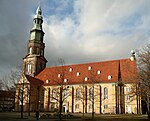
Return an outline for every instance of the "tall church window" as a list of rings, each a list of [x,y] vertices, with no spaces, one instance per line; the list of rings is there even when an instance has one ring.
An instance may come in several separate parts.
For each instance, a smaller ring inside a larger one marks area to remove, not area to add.
[[[104,89],[104,99],[108,99],[108,88],[106,86]]]
[[[81,97],[81,91],[78,87],[78,89],[76,89],[76,98],[78,101]]]
[[[65,91],[64,89],[63,96],[65,100],[69,95],[69,94],[66,89]]]
[[[104,109],[108,109],[108,105],[104,105]]]
[[[58,98],[57,95],[57,89],[53,89],[52,92],[52,97],[53,99],[57,99]]]
[[[76,104],[75,106],[75,110],[79,109],[79,104]]]
[[[94,95],[93,92],[93,88],[92,86],[89,90],[89,96],[90,100],[92,100]]]
[[[28,69],[28,73],[31,74],[32,70],[32,66],[31,63],[29,63],[27,69]]]

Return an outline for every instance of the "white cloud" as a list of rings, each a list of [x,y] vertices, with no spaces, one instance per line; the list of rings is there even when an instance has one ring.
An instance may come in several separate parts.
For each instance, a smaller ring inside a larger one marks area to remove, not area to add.
[[[55,63],[57,59],[61,57],[65,59],[66,63],[78,63],[99,61],[112,59],[125,58],[129,56],[131,49],[137,49],[143,45],[150,42],[150,0],[84,0],[63,0],[59,1],[53,0],[45,0],[41,1],[41,5],[43,13],[44,22],[43,27],[45,34],[46,56],[49,65]],[[2,76],[9,70],[16,65],[21,62],[26,53],[26,45],[28,41],[29,37],[29,32],[32,27],[33,22],[31,17],[31,13],[35,15],[35,10],[37,7],[37,2],[34,0],[25,0],[27,1],[13,0],[10,5],[10,0],[6,0],[2,2],[0,0],[0,17],[1,21],[0,24],[2,29],[0,31],[0,35],[1,41],[0,50],[0,71]]]
[[[146,11],[150,10],[148,6],[150,2],[149,0],[139,0],[138,2],[135,0],[124,0],[126,1],[120,0],[121,1],[115,0],[76,0],[74,3],[74,9],[73,13],[69,16],[64,16],[63,20],[56,15],[51,16],[45,20],[46,43],[47,47],[47,55],[55,58],[63,57],[67,62],[72,63],[80,63],[81,59],[83,62],[88,60],[92,61],[96,61],[100,59],[106,59],[127,58],[130,54],[130,49],[137,49],[143,44],[148,43],[149,39],[148,31],[150,30],[150,13]],[[54,61],[54,58],[49,58],[49,59]],[[83,59],[79,58],[83,55]]]

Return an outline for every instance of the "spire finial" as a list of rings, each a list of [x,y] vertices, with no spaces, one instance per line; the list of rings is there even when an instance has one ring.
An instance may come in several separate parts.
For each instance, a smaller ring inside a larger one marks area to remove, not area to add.
[[[38,0],[38,7],[36,13],[37,15],[41,15],[42,13],[40,6],[40,0]]]
[[[40,0],[38,0],[38,7],[40,7]]]

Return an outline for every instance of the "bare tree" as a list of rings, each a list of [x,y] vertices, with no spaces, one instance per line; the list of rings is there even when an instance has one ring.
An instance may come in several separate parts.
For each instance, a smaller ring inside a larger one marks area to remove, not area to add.
[[[142,95],[142,99],[146,102],[147,106],[147,112],[149,121],[150,119],[150,44],[146,46],[141,49],[138,53],[138,64],[139,76],[140,90]]]
[[[15,91],[16,89],[16,85],[18,80],[19,80],[22,73],[22,69],[21,66],[16,66],[15,68],[11,69],[10,73],[6,74],[2,79],[3,84],[3,88],[8,91]]]
[[[2,90],[4,85],[3,81],[4,80],[0,79],[0,90]]]
[[[21,82],[18,82],[17,86],[16,84],[16,89],[17,93],[16,91],[17,96],[16,94],[17,97],[16,97],[18,100],[18,102],[21,107],[21,118],[23,118],[24,104],[24,100],[29,100],[25,98],[27,98],[31,97],[27,94],[30,94],[28,92],[30,89],[30,84],[27,82],[26,82],[24,78],[19,81]]]
[[[90,104],[92,108],[92,118],[94,121],[94,115],[95,111],[94,113],[95,108],[94,105],[95,107],[95,102],[100,102],[100,114],[101,112],[101,87],[100,85],[96,85],[96,84],[98,81],[98,77],[96,73],[96,71],[92,71],[95,69],[91,70],[89,70],[88,77],[87,76],[84,80],[84,83],[79,86],[76,90],[76,97],[75,95],[76,100],[80,100],[82,104],[83,108],[82,110],[83,116],[84,119],[84,113],[87,113],[87,105],[90,101]]]
[[[92,107],[92,119],[94,119],[94,115],[95,111],[94,113],[95,107],[94,108],[95,102],[100,101],[101,100],[97,100],[97,96],[101,94],[98,93],[101,93],[97,90],[99,89],[94,85],[98,82],[98,78],[95,71],[91,70],[89,72],[89,79],[91,82],[92,83],[88,86],[91,87],[89,89],[88,100],[91,101]]]
[[[62,110],[63,104],[66,100],[71,94],[71,92],[69,88],[71,88],[68,85],[68,84],[71,79],[71,77],[69,77],[67,71],[68,73],[68,71],[65,66],[65,61],[62,59],[58,59],[58,65],[60,66],[56,66],[53,73],[53,74],[58,77],[56,77],[52,78],[54,79],[53,82],[54,82],[56,86],[57,87],[53,88],[52,95],[50,95],[51,98],[56,101],[56,104],[59,104],[59,109],[58,107],[59,114],[59,118],[61,121]],[[70,78],[67,78],[68,77]]]
[[[81,101],[83,108],[82,106],[82,111],[83,117],[84,119],[84,113],[86,112],[85,107],[87,104],[87,88],[86,84],[84,84],[80,85],[77,89],[76,87],[76,92],[75,99]]]

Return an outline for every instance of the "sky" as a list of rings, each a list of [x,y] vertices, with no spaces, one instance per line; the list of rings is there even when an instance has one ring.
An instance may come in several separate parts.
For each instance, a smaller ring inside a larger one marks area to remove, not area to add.
[[[44,33],[45,31],[44,41],[46,45],[45,52],[45,56],[48,61],[47,66],[53,66],[59,58],[64,59],[66,64],[72,64],[93,62],[126,58],[130,57],[130,50],[137,50],[145,45],[150,43],[150,0],[83,0],[41,0],[41,4],[42,14],[44,20],[43,27]],[[7,74],[13,69],[22,64],[23,60],[27,52],[27,45],[30,35],[30,31],[33,25],[33,17],[37,8],[38,4],[38,0],[0,0],[0,79]]]

